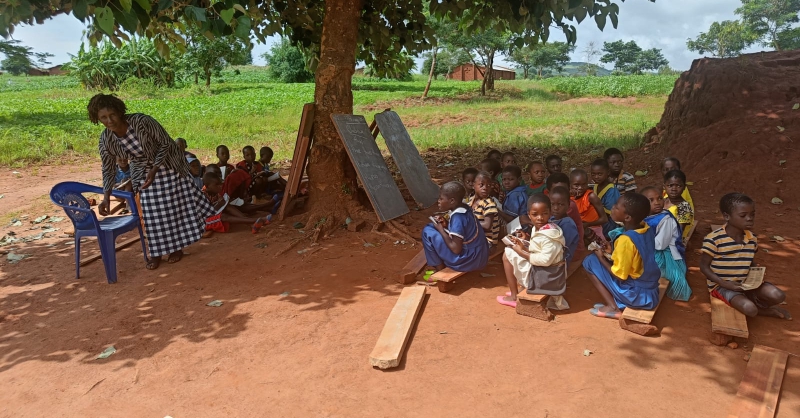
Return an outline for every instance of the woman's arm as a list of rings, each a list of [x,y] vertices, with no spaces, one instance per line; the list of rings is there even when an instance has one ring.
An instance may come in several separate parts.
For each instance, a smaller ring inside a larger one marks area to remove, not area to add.
[[[592,192],[588,192],[592,194],[590,194],[589,199],[590,203],[594,208],[598,214],[599,217],[598,220],[591,222],[583,222],[584,227],[599,226],[606,224],[608,222],[608,218],[603,205],[599,198]]]
[[[169,152],[170,146],[177,146],[160,123],[150,116],[145,115],[141,115],[141,120],[137,120],[134,129],[141,141],[148,141],[151,146],[155,148],[156,152],[151,170],[147,173],[145,181],[142,185],[142,189],[148,188],[155,178],[155,175],[164,164]],[[183,163],[187,164],[184,158]]]

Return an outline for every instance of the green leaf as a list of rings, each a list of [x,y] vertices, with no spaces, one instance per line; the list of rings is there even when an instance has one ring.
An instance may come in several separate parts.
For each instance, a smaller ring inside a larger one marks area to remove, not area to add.
[[[114,18],[112,9],[108,7],[99,7],[95,9],[95,19],[97,23],[101,30],[107,34],[113,34],[114,30]]]
[[[613,13],[612,12],[609,16],[613,25],[614,29],[617,29],[618,25],[618,15]]]
[[[232,8],[230,9],[221,10],[219,13],[222,20],[224,22],[229,25],[231,21],[236,10]]]
[[[159,0],[158,7],[158,11],[161,11],[172,7],[174,2],[172,1],[174,0]]]
[[[122,7],[124,11],[128,12],[131,10],[132,4],[132,0],[119,0]]]
[[[87,10],[88,6],[86,0],[78,0],[73,4],[73,8],[72,12],[74,16],[83,22],[87,15]]]
[[[235,9],[241,12],[242,13],[246,13],[246,9],[245,11],[244,7],[237,3],[232,6]]]
[[[151,0],[136,0],[136,3],[143,9],[148,13],[152,10],[152,5],[150,1]]]
[[[579,8],[575,10],[575,16],[577,20],[578,23],[581,23],[585,18],[587,13],[587,9],[583,7],[579,7]]]
[[[237,37],[244,39],[249,38],[251,23],[249,16],[240,16],[237,20],[237,25],[235,29],[235,33]]]
[[[800,109],[800,103],[795,103],[793,107],[792,106],[792,110],[796,110]]]
[[[595,16],[595,20],[599,29],[600,29],[602,32],[604,28],[606,23],[606,15],[602,14],[598,14]]]
[[[190,20],[194,20],[200,22],[206,22],[206,9],[198,7],[192,6],[187,6],[185,10],[185,14]]]

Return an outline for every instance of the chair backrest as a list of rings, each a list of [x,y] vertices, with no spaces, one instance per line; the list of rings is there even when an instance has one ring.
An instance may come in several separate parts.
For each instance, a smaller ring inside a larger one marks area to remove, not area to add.
[[[94,229],[97,225],[97,220],[87,199],[80,193],[88,191],[85,184],[75,182],[63,182],[55,185],[51,190],[50,195],[52,201],[63,208],[68,216],[72,221],[76,229]]]

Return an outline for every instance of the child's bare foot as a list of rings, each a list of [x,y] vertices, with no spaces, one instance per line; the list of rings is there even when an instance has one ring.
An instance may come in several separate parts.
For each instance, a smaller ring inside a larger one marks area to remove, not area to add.
[[[213,236],[214,232],[213,230],[207,230],[209,231],[205,231],[202,235],[202,238],[211,238],[209,237]]]
[[[182,259],[183,253],[181,249],[170,254],[167,261],[171,264],[179,262]]]
[[[773,317],[788,320],[792,320],[791,314],[786,310],[776,306],[765,309],[759,309],[759,315]]]
[[[159,256],[160,257],[154,257],[150,258],[145,267],[149,270],[153,270],[157,269],[160,265],[161,260],[163,259]]]

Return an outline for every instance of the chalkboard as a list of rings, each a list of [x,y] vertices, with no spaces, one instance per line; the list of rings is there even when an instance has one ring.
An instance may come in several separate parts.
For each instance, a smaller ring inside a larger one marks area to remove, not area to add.
[[[401,216],[409,212],[408,207],[394,180],[372,135],[364,117],[360,115],[349,115],[340,114],[330,116],[345,146],[347,152],[356,169],[358,175],[377,214],[380,221],[384,222]]]
[[[439,186],[434,183],[430,176],[429,170],[425,164],[410,137],[398,114],[393,111],[386,111],[375,115],[375,120],[389,150],[399,169],[405,183],[414,200],[421,206],[425,208],[429,207],[437,202],[439,194]]]

